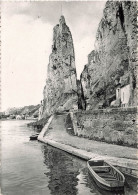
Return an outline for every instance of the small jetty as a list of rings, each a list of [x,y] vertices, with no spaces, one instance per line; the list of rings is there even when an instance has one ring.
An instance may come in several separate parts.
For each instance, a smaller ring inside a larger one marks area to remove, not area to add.
[[[107,162],[103,160],[91,160],[87,161],[87,166],[91,175],[96,183],[99,187],[105,190],[112,191],[120,191],[124,190],[125,177],[124,176],[121,172],[112,165]]]

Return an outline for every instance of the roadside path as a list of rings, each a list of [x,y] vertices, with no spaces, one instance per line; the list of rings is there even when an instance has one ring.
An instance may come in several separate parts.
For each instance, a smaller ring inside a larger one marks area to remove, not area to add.
[[[103,142],[96,141],[85,138],[75,136],[68,134],[65,127],[65,123],[66,115],[60,115],[56,116],[50,125],[50,126],[46,134],[46,139],[54,140],[55,141],[81,149],[85,150],[89,152],[95,153],[101,155],[106,155],[110,156],[115,157],[130,159],[138,160],[137,149],[124,146],[122,146],[110,144]]]
[[[87,160],[91,158],[96,160],[97,159],[103,159],[107,160],[111,163],[119,168],[124,173],[138,177],[138,162],[137,149],[128,147],[110,144],[86,139],[87,138],[82,138],[68,134],[66,130],[65,125],[66,115],[58,115],[56,116],[51,118],[49,124],[47,123],[45,127],[43,129],[38,137],[38,140],[60,149],[67,152],[84,159]]]

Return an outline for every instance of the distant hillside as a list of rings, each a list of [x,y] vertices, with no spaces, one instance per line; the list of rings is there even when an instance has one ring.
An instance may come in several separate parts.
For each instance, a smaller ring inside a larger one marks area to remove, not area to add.
[[[14,106],[14,108],[10,108],[7,110],[5,112],[6,115],[27,115],[31,116],[38,115],[38,113],[40,105],[39,104],[37,105],[32,105],[19,108],[15,108]]]

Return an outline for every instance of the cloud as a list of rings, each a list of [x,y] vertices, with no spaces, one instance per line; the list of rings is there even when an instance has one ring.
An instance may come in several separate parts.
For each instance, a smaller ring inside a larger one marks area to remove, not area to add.
[[[3,2],[2,7],[3,12],[7,13],[9,16],[16,15],[25,15],[31,17],[35,20],[39,18],[41,21],[50,23],[53,25],[57,24],[58,22],[59,17],[63,14],[67,20],[72,26],[75,30],[80,28],[79,27],[84,23],[93,24],[93,20],[94,21],[96,22],[100,20],[105,3],[104,1],[63,1],[46,1],[40,2],[42,1],[37,2],[33,1],[35,2]],[[89,29],[85,28],[87,29],[83,29],[84,31]]]
[[[3,2],[2,5],[2,11],[8,15],[10,16],[17,15],[25,15],[33,18],[33,20],[37,20],[38,18],[43,21],[46,22],[50,23],[53,25],[55,25],[58,21],[59,18],[61,14],[61,3],[59,2],[46,1],[44,2],[38,1],[40,2],[31,1],[33,2]]]

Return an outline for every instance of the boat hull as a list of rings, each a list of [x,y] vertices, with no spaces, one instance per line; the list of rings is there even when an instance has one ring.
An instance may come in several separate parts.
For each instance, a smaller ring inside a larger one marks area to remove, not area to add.
[[[89,173],[93,179],[96,184],[99,188],[104,190],[113,192],[114,191],[124,191],[124,186],[116,187],[111,187],[104,185],[97,180],[93,175],[90,170]]]
[[[111,182],[107,181],[102,177],[99,176],[98,173],[97,174],[94,170],[95,166],[94,167],[90,166],[90,164],[88,163],[92,162],[92,161],[89,161],[87,162],[87,166],[89,170],[89,172],[93,179],[97,185],[99,187],[104,190],[111,191],[123,191],[124,189],[124,183],[125,179],[122,173],[111,165],[109,165],[106,161],[107,166],[108,164],[110,169],[114,169],[119,176],[120,179],[121,177],[121,181],[120,181],[116,179],[116,180]],[[99,168],[100,172],[101,165],[100,167],[98,166],[96,166],[96,170],[97,169]],[[93,160],[94,164],[95,162],[99,162],[98,161],[94,161]],[[106,165],[105,167],[107,168]],[[105,174],[104,172],[103,175]],[[100,160],[99,163],[100,162],[101,162]]]
[[[30,140],[37,140],[38,136],[38,134],[37,134],[30,136]]]

